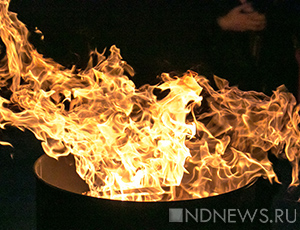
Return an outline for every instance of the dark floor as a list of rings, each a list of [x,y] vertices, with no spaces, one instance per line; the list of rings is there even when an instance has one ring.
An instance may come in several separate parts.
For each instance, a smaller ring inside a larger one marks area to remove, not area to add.
[[[1,171],[0,176],[0,229],[35,229],[35,177],[33,171],[33,165],[36,159],[43,153],[40,144],[29,131],[23,132],[15,128],[8,127],[7,130],[0,131],[0,138],[13,144],[14,148],[2,146],[0,146],[1,159],[0,164]]]

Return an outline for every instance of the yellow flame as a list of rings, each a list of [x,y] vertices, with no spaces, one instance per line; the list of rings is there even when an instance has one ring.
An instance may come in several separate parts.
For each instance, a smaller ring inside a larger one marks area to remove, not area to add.
[[[293,96],[280,86],[271,98],[259,92],[244,92],[235,87],[229,87],[226,80],[214,77],[219,90],[215,91],[206,78],[191,71],[180,77],[171,77],[167,74],[162,74],[163,83],[155,86],[146,85],[137,89],[127,75],[133,75],[134,71],[121,57],[120,50],[112,45],[109,58],[95,51],[90,54],[98,60],[94,67],[92,57],[86,70],[66,69],[49,59],[43,58],[28,41],[28,31],[25,25],[17,19],[16,14],[8,11],[9,1],[0,1],[0,36],[6,47],[6,57],[1,61],[0,78],[0,87],[8,87],[12,93],[9,100],[0,96],[0,128],[10,125],[31,130],[42,143],[43,150],[50,156],[56,158],[72,154],[76,161],[76,171],[89,186],[90,190],[88,194],[92,196],[112,199],[142,201],[174,200],[200,198],[225,193],[250,183],[254,178],[262,176],[272,181],[278,180],[266,153],[271,150],[276,156],[286,158],[293,164],[292,185],[298,185],[299,141],[299,109]],[[158,89],[167,95],[161,98],[153,92]]]

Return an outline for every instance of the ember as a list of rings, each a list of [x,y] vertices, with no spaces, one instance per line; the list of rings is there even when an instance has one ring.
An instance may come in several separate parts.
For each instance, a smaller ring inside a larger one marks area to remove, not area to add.
[[[212,88],[206,78],[190,70],[182,76],[172,77],[168,74],[161,74],[162,84],[153,86],[147,84],[137,89],[128,76],[134,74],[133,69],[123,60],[117,47],[111,46],[109,58],[96,51],[91,52],[91,58],[86,70],[67,69],[38,53],[28,41],[28,31],[23,23],[18,20],[16,14],[8,11],[9,1],[0,1],[0,36],[6,47],[6,56],[1,60],[0,79],[0,87],[9,89],[11,93],[10,99],[0,98],[0,127],[4,129],[7,124],[32,131],[38,139],[42,141],[42,146],[47,155],[55,159],[72,154],[75,158],[77,174],[89,185],[89,196],[120,200],[141,201],[168,201],[201,198],[229,192],[248,184],[258,177],[268,178],[271,183],[278,180],[267,155],[268,151],[291,162],[293,169],[291,186],[298,186],[299,158],[299,108],[293,95],[285,91],[284,86],[278,88],[271,98],[259,92],[244,92],[235,87],[229,87],[227,80],[215,77],[217,91]],[[156,90],[164,91],[164,96],[157,96]]]

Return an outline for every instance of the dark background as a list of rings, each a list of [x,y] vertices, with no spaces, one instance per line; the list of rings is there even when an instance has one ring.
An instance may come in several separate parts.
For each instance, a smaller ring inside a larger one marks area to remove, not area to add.
[[[201,54],[206,45],[201,44],[204,40],[198,23],[203,16],[199,12],[200,7],[197,1],[158,1],[148,0],[140,1],[76,0],[60,1],[56,0],[32,1],[17,0],[11,2],[11,10],[18,13],[20,20],[26,24],[32,33],[37,26],[43,33],[46,38],[41,42],[39,34],[31,33],[30,41],[37,47],[39,52],[69,68],[73,65],[84,69],[88,59],[89,51],[97,48],[100,53],[106,48],[108,55],[110,46],[115,45],[121,49],[121,55],[136,70],[136,76],[133,80],[139,86],[146,83],[154,83],[157,75],[166,72],[174,71],[181,73],[193,66],[200,64],[202,58]]]
[[[208,78],[212,78],[212,72],[203,61],[209,50],[209,38],[202,33],[200,20],[207,20],[203,16],[203,9],[199,9],[198,1],[156,1],[146,0],[142,1],[74,0],[70,1],[48,0],[12,0],[10,7],[11,11],[18,13],[18,18],[26,24],[31,34],[30,40],[41,54],[46,57],[50,57],[68,68],[75,64],[79,68],[84,68],[87,62],[89,51],[97,48],[99,52],[115,44],[121,51],[121,55],[136,71],[133,81],[139,86],[148,83],[152,84],[158,82],[157,75],[164,71],[168,72],[173,71],[180,74],[191,68],[202,71]],[[28,131],[23,132],[14,128],[7,127],[9,129],[0,131],[0,140],[6,140],[13,144],[15,148],[0,146],[0,229],[35,229],[35,179],[32,168],[35,160],[43,153],[38,140]],[[297,219],[300,220],[299,204],[289,201],[298,192],[290,193],[285,192],[290,181],[290,167],[287,161],[280,161],[270,156],[274,164],[274,168],[283,182],[282,186],[266,185],[260,190],[270,198],[269,208],[288,208],[292,210],[297,207],[298,213]],[[39,34],[34,33],[35,26],[43,32],[45,39],[41,40]],[[299,229],[300,225],[297,224],[283,226],[287,229]],[[273,229],[284,229],[281,225],[272,225]],[[272,226],[254,226],[258,228],[263,227],[267,229]],[[259,83],[254,87],[260,88]]]

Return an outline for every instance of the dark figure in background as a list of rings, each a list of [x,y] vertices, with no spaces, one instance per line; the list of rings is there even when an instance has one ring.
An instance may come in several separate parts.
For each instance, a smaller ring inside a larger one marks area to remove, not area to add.
[[[300,3],[293,0],[258,0],[254,1],[240,0],[210,0],[201,2],[203,14],[202,20],[200,23],[208,32],[204,38],[204,44],[208,44],[202,54],[204,62],[207,63],[212,73],[218,76],[229,80],[230,85],[236,85],[243,90],[250,90],[261,91],[269,95],[280,85],[285,84],[289,91],[296,95],[297,93],[298,71],[298,67],[295,56],[295,45],[298,38],[299,40],[300,22]]]
[[[163,72],[175,71],[178,75],[186,70],[192,69],[211,79],[213,74],[229,80],[230,85],[238,85],[240,89],[262,91],[269,94],[281,84],[285,84],[290,92],[296,94],[298,73],[293,44],[293,40],[300,39],[300,5],[299,0],[235,0],[153,0],[127,1],[111,0],[107,1],[85,0],[64,1],[54,0],[37,1],[35,5],[28,0],[13,0],[10,9],[20,14],[20,18],[32,31],[36,26],[42,31],[46,39],[42,41],[32,33],[31,40],[41,53],[70,68],[73,64],[83,69],[88,60],[89,51],[97,47],[100,52],[105,48],[114,45],[121,49],[122,57],[136,70],[136,75],[132,80],[139,86],[147,83],[154,84],[160,81],[155,77]]]

